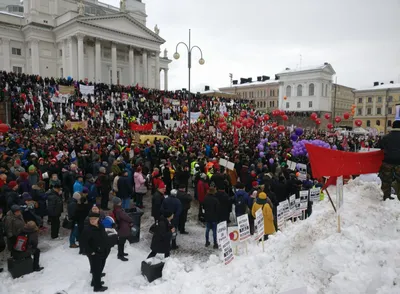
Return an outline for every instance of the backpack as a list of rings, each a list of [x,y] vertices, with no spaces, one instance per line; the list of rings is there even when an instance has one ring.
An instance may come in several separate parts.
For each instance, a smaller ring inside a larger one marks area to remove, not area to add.
[[[236,194],[235,201],[235,206],[236,208],[241,210],[241,211],[245,212],[247,206],[245,200],[244,196],[241,192],[240,194]]]
[[[13,247],[14,250],[20,252],[25,252],[27,250],[28,236],[27,234],[20,234],[17,238],[15,243]]]

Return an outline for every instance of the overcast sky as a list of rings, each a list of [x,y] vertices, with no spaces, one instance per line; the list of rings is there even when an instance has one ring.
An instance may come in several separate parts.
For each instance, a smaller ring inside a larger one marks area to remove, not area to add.
[[[167,48],[170,58],[174,61],[170,64],[169,77],[169,89],[187,88],[188,82],[186,48],[179,46],[181,57],[177,62],[172,56],[179,41],[188,42],[188,29],[192,28],[192,44],[197,45],[202,49],[206,63],[202,66],[198,64],[200,53],[196,50],[193,54],[192,79],[192,91],[202,91],[205,84],[215,88],[229,86],[229,72],[237,79],[265,75],[271,76],[287,67],[295,68],[300,66],[300,53],[302,57],[302,66],[310,66],[330,62],[337,73],[338,83],[356,88],[370,86],[376,81],[387,83],[391,80],[400,83],[400,0],[220,0],[142,0],[146,3],[147,25],[151,30],[157,24],[160,30],[160,34],[166,41],[162,48]],[[119,0],[100,0],[115,6],[119,6]]]

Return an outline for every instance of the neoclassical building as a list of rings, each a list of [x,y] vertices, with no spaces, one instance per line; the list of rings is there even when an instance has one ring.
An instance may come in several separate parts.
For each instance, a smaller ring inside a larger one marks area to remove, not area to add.
[[[160,88],[160,74],[163,70],[164,88],[168,90],[168,66],[171,61],[167,56],[167,51],[161,52],[161,45],[166,41],[158,35],[160,31],[156,26],[153,31],[146,27],[146,19],[145,4],[140,0],[122,0],[119,8],[114,7],[94,0],[79,1],[69,0],[4,0],[0,0],[0,70],[21,72],[49,77],[66,77],[70,76],[75,79],[126,85],[137,85],[152,88]]]

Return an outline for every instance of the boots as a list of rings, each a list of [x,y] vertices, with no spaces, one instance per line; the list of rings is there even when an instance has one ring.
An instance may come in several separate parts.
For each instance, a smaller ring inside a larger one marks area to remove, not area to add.
[[[125,262],[125,261],[129,261],[128,260],[126,257],[122,256],[118,256],[118,259]]]
[[[214,249],[218,249],[219,248],[217,243],[214,243],[213,248]]]
[[[109,288],[107,287],[103,286],[99,288],[94,288],[94,292],[104,292]]]
[[[176,240],[177,239],[173,239],[172,242],[171,250],[176,250],[180,247],[178,245],[177,247]]]
[[[210,242],[208,241],[206,241],[205,247],[209,247],[210,246]]]

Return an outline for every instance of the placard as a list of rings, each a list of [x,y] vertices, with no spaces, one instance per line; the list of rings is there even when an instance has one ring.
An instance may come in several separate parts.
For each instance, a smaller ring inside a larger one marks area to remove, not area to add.
[[[80,90],[81,94],[86,96],[89,95],[93,95],[94,93],[94,86],[79,85]]]
[[[310,201],[314,202],[315,201],[319,201],[320,199],[320,194],[321,188],[312,188],[314,189],[310,189]]]
[[[277,206],[277,218],[278,228],[280,228],[284,223],[285,222],[284,211],[283,207],[282,202]]]
[[[293,217],[300,217],[302,215],[302,211],[301,206],[300,198],[296,198],[298,199],[295,199],[295,214],[294,212]]]
[[[289,209],[290,217],[294,217],[293,216],[296,212],[296,197],[293,193],[293,195],[289,197],[289,207],[290,207]]]
[[[249,223],[248,214],[245,214],[238,217],[237,216],[237,220],[239,231],[239,238],[240,242],[241,242],[245,241],[251,237],[250,231],[250,227]]]
[[[341,176],[337,178],[336,186],[337,188],[337,193],[336,200],[337,198],[336,205],[337,214],[340,215],[341,211],[343,208],[343,176]]]
[[[229,226],[228,229],[228,233],[229,239],[232,245],[238,245],[239,243],[239,233],[238,226]]]
[[[285,220],[289,218],[290,218],[290,217],[289,200],[286,200],[281,202],[280,201],[279,206],[282,206],[283,211]]]
[[[303,180],[303,181],[307,179],[307,168],[306,164],[298,163],[297,166],[298,171],[299,169],[299,174],[298,178],[299,180]]]
[[[257,240],[257,241],[263,237],[264,235],[264,218],[262,208],[260,208],[256,211],[255,216],[256,214],[255,225],[255,240]],[[268,205],[267,203],[266,205]]]
[[[292,161],[288,160],[287,159],[287,163],[288,169],[289,169],[293,171],[296,169],[296,163]]]
[[[309,190],[302,190],[304,191],[300,191],[300,204],[301,210],[306,210],[308,206],[308,200],[309,194]]]
[[[234,258],[233,252],[231,244],[231,242],[226,238],[222,240],[222,242],[221,246],[224,258],[224,261],[225,265],[228,265]]]
[[[222,244],[224,240],[224,239],[228,239],[227,228],[227,222],[225,221],[218,223],[217,228],[217,240],[218,244]]]

